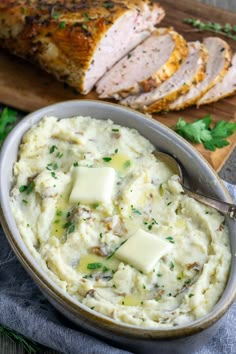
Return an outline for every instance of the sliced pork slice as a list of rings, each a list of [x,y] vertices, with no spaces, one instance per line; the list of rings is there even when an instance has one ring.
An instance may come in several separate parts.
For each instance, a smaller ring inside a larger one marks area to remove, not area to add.
[[[205,94],[197,103],[198,106],[215,102],[225,97],[231,96],[232,95],[236,93],[236,54],[234,54],[231,64],[231,65],[225,76],[223,77],[222,81],[218,83]]]
[[[183,37],[172,29],[159,29],[154,32],[144,41],[126,56],[122,59],[109,71],[104,75],[97,85],[97,92],[100,98],[113,97],[117,99],[128,95],[150,90],[160,85],[165,80],[174,74],[188,54],[188,47],[186,42]]]
[[[144,112],[152,113],[153,112],[158,112],[166,109],[169,103],[182,94],[187,93],[192,86],[193,85],[202,81],[205,77],[205,70],[208,57],[208,51],[204,45],[199,42],[192,42],[188,44],[189,50],[189,54],[185,61],[181,65],[178,71],[166,81],[157,88],[147,93],[129,96],[121,101],[122,104]]]
[[[91,90],[100,77],[121,58],[146,38],[147,38],[164,16],[164,10],[155,2],[148,0],[116,0],[109,2],[101,0],[94,1],[90,0],[85,1],[81,0],[29,0],[0,0],[0,45],[15,54],[38,64],[44,69],[56,76],[56,78],[74,87],[80,92],[86,94]]]
[[[198,100],[210,89],[218,83],[223,77],[226,73],[229,67],[231,60],[232,55],[231,50],[229,46],[225,41],[220,38],[216,37],[207,37],[203,42],[206,46],[209,52],[209,57],[206,68],[206,76],[204,80],[195,86],[191,88],[187,94],[181,96],[176,100],[170,103],[167,110],[179,110],[187,107],[191,105],[197,104]]]

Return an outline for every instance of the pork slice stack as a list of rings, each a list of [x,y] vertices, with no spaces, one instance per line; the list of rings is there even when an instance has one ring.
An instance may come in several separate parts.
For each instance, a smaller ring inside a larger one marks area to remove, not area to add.
[[[143,93],[138,95],[131,95],[121,101],[122,104],[148,113],[157,112],[167,109],[169,103],[190,90],[193,86],[202,81],[205,77],[205,71],[208,58],[208,51],[204,44],[197,42],[192,42],[188,44],[189,50],[189,55],[182,63],[177,72],[157,88],[147,93]]]
[[[164,81],[174,74],[188,54],[188,47],[186,42],[183,37],[172,29],[163,28],[153,32],[150,36],[126,56],[122,59],[109,71],[104,75],[97,85],[97,92],[100,98],[115,97],[113,98],[119,99],[126,96],[144,91],[149,91],[154,88],[157,87]]]
[[[198,100],[208,91],[219,82],[220,82],[226,73],[230,65],[232,56],[230,47],[225,41],[217,37],[207,37],[203,42],[206,46],[209,53],[209,57],[206,68],[206,76],[204,80],[197,85],[192,88],[187,94],[181,96],[176,100],[169,105],[168,110],[179,110],[187,107],[191,105],[197,104]]]
[[[92,90],[99,78],[127,53],[148,37],[155,28],[154,26],[160,22],[165,14],[163,8],[155,2],[148,0],[125,0],[108,2],[101,0],[94,1],[72,0],[52,0],[48,1],[42,0],[20,0],[16,1],[0,0],[0,45],[16,55],[38,64],[45,70],[53,74],[57,79],[65,82],[76,89],[81,93],[85,94]]]
[[[230,96],[236,93],[236,54],[234,54],[231,65],[229,69],[223,79],[207,92],[197,103],[198,106],[215,102],[225,97]]]

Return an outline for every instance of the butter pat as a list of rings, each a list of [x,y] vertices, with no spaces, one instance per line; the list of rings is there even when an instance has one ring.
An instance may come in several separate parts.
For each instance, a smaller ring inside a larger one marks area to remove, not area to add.
[[[76,203],[80,202],[83,204],[102,203],[106,204],[111,203],[115,182],[116,174],[114,169],[109,167],[95,168],[81,167],[77,167],[74,171],[74,181],[72,190],[70,196],[70,203]]]
[[[121,260],[129,264],[139,270],[145,273],[151,272],[155,267],[159,259],[171,251],[173,244],[160,238],[159,236],[147,232],[141,229],[140,229],[132,236],[116,251],[115,256]]]

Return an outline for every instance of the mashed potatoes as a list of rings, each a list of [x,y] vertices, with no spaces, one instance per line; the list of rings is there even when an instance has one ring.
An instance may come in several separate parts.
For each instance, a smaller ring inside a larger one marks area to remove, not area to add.
[[[14,187],[11,192],[11,205],[19,229],[24,241],[39,264],[56,283],[73,297],[91,309],[124,323],[145,327],[164,328],[188,323],[208,313],[220,298],[227,281],[231,258],[227,228],[224,224],[224,219],[218,212],[199,203],[183,194],[177,179],[163,162],[157,161],[153,154],[154,146],[135,130],[119,126],[110,121],[99,121],[86,116],[59,120],[54,117],[46,117],[25,134],[19,152],[19,158],[14,167]]]

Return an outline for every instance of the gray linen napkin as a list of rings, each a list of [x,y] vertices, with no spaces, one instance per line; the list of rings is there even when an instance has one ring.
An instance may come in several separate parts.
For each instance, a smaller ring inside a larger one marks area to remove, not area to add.
[[[0,324],[4,325],[30,338],[35,341],[54,349],[67,354],[76,354],[80,353],[87,354],[128,354],[130,352],[116,348],[109,343],[103,341],[84,332],[82,328],[76,327],[55,310],[40,292],[34,283],[22,267],[11,250],[0,225]],[[236,319],[236,302],[224,316],[224,321],[216,336],[201,350],[197,354],[235,354],[236,342],[236,331],[235,327]],[[236,187],[227,183],[225,184],[236,202]]]

